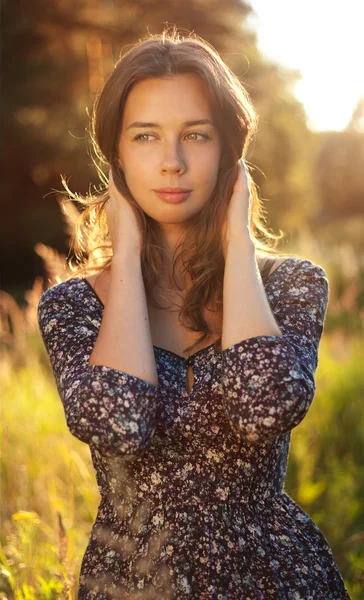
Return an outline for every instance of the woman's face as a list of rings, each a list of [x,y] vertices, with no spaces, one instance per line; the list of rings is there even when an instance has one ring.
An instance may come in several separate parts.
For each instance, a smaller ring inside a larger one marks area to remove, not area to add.
[[[190,219],[198,214],[208,201],[216,184],[221,152],[221,145],[218,132],[214,125],[208,98],[201,81],[195,74],[180,74],[165,78],[153,78],[140,81],[132,89],[128,96],[124,110],[121,133],[118,145],[119,161],[124,173],[127,184],[134,198],[146,214],[161,224],[187,224]],[[155,191],[162,188],[183,188],[190,191],[181,203],[169,203]]]

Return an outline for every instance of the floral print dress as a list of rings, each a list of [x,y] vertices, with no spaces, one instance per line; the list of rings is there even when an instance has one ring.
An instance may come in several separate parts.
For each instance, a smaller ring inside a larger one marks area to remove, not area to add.
[[[222,351],[211,344],[186,359],[170,351],[154,346],[158,376],[158,386],[108,366],[87,365],[99,332],[104,307],[86,279],[78,276],[59,283],[43,293],[38,308],[38,322],[50,360],[70,433],[89,445],[101,499],[81,567],[78,600],[160,599],[263,600],[343,600],[349,597],[326,538],[312,520],[283,490],[290,440],[290,433],[304,418],[314,397],[318,350],[327,307],[329,288],[325,270],[309,260],[290,256],[269,276],[262,273],[267,299],[283,336],[263,335],[243,340]],[[194,382],[190,393],[186,388],[187,367],[193,364]]]

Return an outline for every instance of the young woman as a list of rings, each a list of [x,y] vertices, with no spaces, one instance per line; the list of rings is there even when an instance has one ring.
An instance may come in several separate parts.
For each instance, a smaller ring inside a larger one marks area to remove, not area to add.
[[[257,234],[265,234],[257,192],[243,161],[258,120],[245,90],[212,47],[196,36],[181,37],[175,30],[141,41],[120,59],[96,101],[93,124],[93,140],[108,177],[108,190],[81,200],[85,204],[74,248],[88,253],[68,279],[45,291],[38,306],[39,322],[71,433],[89,445],[101,496],[97,516],[82,563],[78,596],[79,600],[132,598],[219,599],[245,600],[252,599],[345,599],[349,598],[326,538],[306,513],[283,490],[291,430],[301,422],[313,401],[318,351],[328,300],[328,283],[324,269],[309,260],[292,256],[279,257]]]

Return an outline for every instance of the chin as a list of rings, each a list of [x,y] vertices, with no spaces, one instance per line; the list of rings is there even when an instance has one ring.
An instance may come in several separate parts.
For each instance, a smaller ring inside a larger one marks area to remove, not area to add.
[[[169,218],[164,218],[160,217],[162,218],[154,218],[153,220],[157,223],[161,225],[186,225],[190,223],[191,217],[189,218],[184,217],[184,218],[177,219],[172,217],[168,219]]]

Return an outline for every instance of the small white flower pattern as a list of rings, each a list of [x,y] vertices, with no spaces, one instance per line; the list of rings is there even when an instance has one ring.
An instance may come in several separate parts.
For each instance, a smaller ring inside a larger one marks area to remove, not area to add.
[[[77,438],[89,444],[101,500],[80,571],[79,600],[161,599],[186,600],[348,600],[349,596],[326,539],[313,521],[283,490],[292,427],[298,425],[308,411],[314,397],[318,350],[327,307],[329,288],[325,270],[309,260],[291,256],[268,277],[262,274],[268,301],[283,336],[266,335],[244,340],[220,352],[213,344],[193,354],[194,386],[190,394],[185,387],[187,365],[184,358],[154,345],[158,375],[158,387],[129,374],[101,365],[87,365],[102,319],[103,305],[85,278],[73,277],[44,292],[38,307],[39,326],[48,353],[69,429]]]

